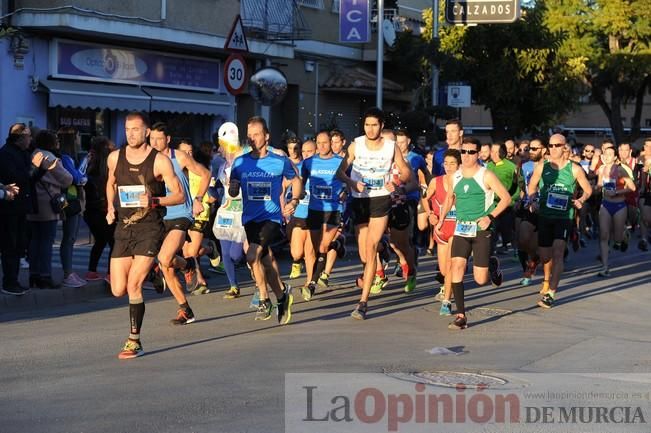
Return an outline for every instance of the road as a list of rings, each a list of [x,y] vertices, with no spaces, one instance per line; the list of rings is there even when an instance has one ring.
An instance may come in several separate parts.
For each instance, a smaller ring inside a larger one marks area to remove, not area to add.
[[[322,376],[326,373],[370,374],[433,372],[454,382],[463,373],[483,373],[513,382],[524,381],[534,388],[535,379],[517,377],[536,372],[543,385],[568,373],[581,375],[599,373],[619,375],[613,387],[647,392],[644,411],[649,411],[648,382],[651,364],[648,316],[651,303],[651,271],[648,254],[635,250],[612,254],[612,278],[597,278],[596,242],[592,241],[577,255],[570,255],[556,306],[549,311],[536,307],[540,276],[536,277],[535,286],[521,287],[515,261],[504,258],[505,282],[500,288],[480,287],[466,281],[470,328],[457,332],[446,329],[450,318],[438,316],[438,304],[434,302],[434,267],[432,258],[422,258],[416,292],[405,295],[396,277],[383,293],[370,299],[368,320],[361,322],[349,318],[359,292],[349,284],[360,270],[353,252],[338,265],[329,290],[318,294],[310,303],[303,302],[297,290],[292,322],[282,327],[273,321],[256,322],[248,306],[252,289],[244,269],[239,272],[245,284],[242,298],[230,301],[221,298],[227,287],[225,277],[211,275],[212,294],[189,298],[198,321],[180,328],[168,324],[177,309],[169,294],[146,292],[147,308],[141,337],[147,355],[131,361],[118,361],[116,356],[128,332],[128,310],[124,299],[104,298],[42,310],[0,314],[2,345],[0,351],[0,416],[2,433],[55,432],[181,432],[387,431],[387,426],[359,429],[337,426],[324,430],[323,423],[296,425],[306,410],[304,390],[294,382],[309,378],[343,386],[351,383],[346,375]],[[537,425],[537,431],[575,431],[552,425]],[[287,274],[291,263],[283,256],[280,268]],[[413,423],[398,431],[421,431]],[[309,373],[309,376],[285,376],[289,373]],[[519,425],[513,431],[530,431]],[[583,431],[602,431],[593,426]],[[451,428],[426,431],[457,431]],[[629,425],[624,431],[639,431]],[[511,431],[503,426],[495,431]],[[428,385],[428,389],[447,389]],[[463,431],[481,431],[473,427]]]

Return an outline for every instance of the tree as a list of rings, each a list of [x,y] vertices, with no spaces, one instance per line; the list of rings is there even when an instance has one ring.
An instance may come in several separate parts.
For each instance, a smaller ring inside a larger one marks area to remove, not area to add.
[[[567,58],[575,73],[589,90],[592,99],[599,104],[609,121],[616,143],[636,140],[640,135],[640,121],[646,89],[651,87],[651,2],[647,0],[546,0],[545,22],[549,29],[558,33],[563,38],[558,50],[559,54]],[[634,103],[635,108],[630,133],[626,135],[621,117],[621,108],[628,103]]]

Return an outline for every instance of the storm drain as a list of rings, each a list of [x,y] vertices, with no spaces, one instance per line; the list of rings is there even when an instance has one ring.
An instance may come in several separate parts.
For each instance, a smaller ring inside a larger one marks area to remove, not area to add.
[[[475,373],[447,371],[435,371],[413,372],[409,373],[390,371],[385,371],[385,375],[400,380],[437,386],[452,388],[485,389],[485,388],[496,389],[505,387],[510,382],[497,376]]]

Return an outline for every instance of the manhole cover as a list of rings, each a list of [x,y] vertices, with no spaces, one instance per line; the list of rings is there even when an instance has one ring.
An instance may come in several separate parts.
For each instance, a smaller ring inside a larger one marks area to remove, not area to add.
[[[417,372],[405,373],[385,371],[386,375],[400,380],[452,388],[456,388],[461,387],[475,389],[485,388],[496,389],[502,388],[509,383],[507,380],[494,376],[484,374],[461,372],[447,371]]]

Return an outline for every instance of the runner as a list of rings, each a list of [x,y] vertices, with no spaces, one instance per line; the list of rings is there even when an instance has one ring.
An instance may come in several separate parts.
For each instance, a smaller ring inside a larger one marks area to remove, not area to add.
[[[210,173],[208,169],[200,164],[191,156],[183,152],[170,148],[171,137],[166,124],[159,121],[152,126],[150,134],[150,143],[152,147],[170,159],[184,192],[185,199],[183,203],[168,207],[163,221],[165,226],[165,236],[158,257],[159,267],[163,277],[165,286],[169,288],[179,306],[176,318],[171,320],[171,324],[178,325],[190,324],[195,321],[195,316],[189,305],[182,286],[176,273],[176,268],[187,272],[196,268],[196,263],[193,257],[179,258],[176,253],[181,252],[186,239],[188,230],[193,223],[193,217],[204,211],[203,198],[210,183]],[[196,196],[191,197],[189,181],[186,171],[200,177],[200,182]]]
[[[443,222],[440,235],[435,229],[432,233],[437,245],[437,254],[439,273],[436,278],[441,284],[440,293],[436,296],[442,303],[440,310],[440,315],[451,315],[451,301],[452,291],[450,265],[451,261],[451,245],[456,223],[456,210],[454,206],[443,216],[441,212],[448,193],[447,186],[451,184],[451,180],[461,164],[461,153],[455,149],[448,149],[444,155],[444,166],[446,174],[437,177],[431,180],[426,193],[426,201],[424,205],[432,227],[436,227],[441,219]]]
[[[539,256],[545,268],[545,274],[549,275],[547,291],[543,286],[543,293],[538,305],[543,308],[552,308],[564,265],[564,257],[567,241],[572,229],[574,208],[580,209],[593,192],[582,167],[564,158],[564,151],[567,139],[561,134],[555,134],[550,137],[548,148],[549,152],[549,159],[535,168],[528,185],[528,196],[532,200],[538,191],[540,192],[538,227]],[[574,191],[578,182],[584,192],[579,198],[573,199]]]
[[[302,266],[301,262],[305,260],[306,278],[305,287],[312,281],[312,275],[316,261],[314,249],[309,235],[308,220],[308,207],[310,200],[310,187],[308,182],[304,187],[305,195],[300,201],[294,213],[290,218],[286,230],[290,240],[290,250],[293,260],[291,271],[289,278],[295,279],[299,277],[302,270]],[[304,142],[301,148],[301,160],[297,165],[297,169],[301,174],[303,163],[305,160],[313,156],[316,152],[316,144],[311,140]]]
[[[237,299],[241,294],[234,265],[242,261],[246,247],[246,236],[242,220],[243,206],[241,193],[233,196],[227,187],[221,199],[212,228],[213,233],[220,243],[222,254],[222,264],[229,283],[229,290],[224,294],[224,299]],[[231,122],[225,122],[218,130],[219,142],[225,161],[218,172],[214,175],[215,179],[210,183],[228,185],[234,160],[242,153],[239,140],[239,132],[237,126]],[[216,200],[218,195],[213,187],[208,190],[212,200]]]
[[[388,225],[388,216],[391,204],[390,193],[386,186],[390,178],[392,165],[395,161],[400,174],[402,182],[409,182],[412,173],[395,143],[381,138],[381,132],[384,126],[384,114],[379,108],[371,108],[363,115],[364,136],[358,137],[350,144],[346,157],[340,167],[337,175],[349,188],[354,198],[351,207],[354,223],[356,228],[360,258],[364,269],[362,293],[359,302],[351,315],[354,319],[361,320],[366,319],[368,297],[376,272],[378,245]],[[352,166],[351,177],[345,173],[349,166]]]
[[[269,320],[274,309],[268,295],[267,283],[277,297],[277,315],[279,323],[286,324],[291,320],[291,306],[293,302],[291,287],[281,282],[277,264],[270,247],[281,235],[282,217],[293,214],[303,193],[301,180],[294,166],[288,158],[270,151],[268,145],[270,135],[264,118],[255,116],[247,121],[247,135],[251,148],[251,152],[240,156],[233,163],[229,186],[229,194],[234,197],[238,195],[241,186],[243,201],[242,220],[249,245],[247,252],[247,260],[252,269],[261,296],[254,320]],[[291,186],[293,195],[281,213],[280,201],[283,179],[293,180]]]
[[[651,168],[651,136],[644,140],[643,148],[638,159],[638,164],[640,176],[638,182],[640,193],[640,200],[639,204],[641,216],[640,226],[642,237],[637,247],[644,252],[648,251],[648,229],[651,225],[651,177],[648,175]]]
[[[451,250],[451,286],[456,305],[456,318],[447,328],[457,330],[468,328],[465,311],[463,278],[469,256],[473,254],[473,276],[478,285],[484,285],[490,280],[497,286],[501,285],[503,276],[499,266],[499,259],[490,255],[491,243],[491,233],[490,228],[496,217],[510,205],[510,195],[494,174],[478,164],[478,154],[481,146],[478,140],[467,137],[463,139],[461,151],[461,168],[448,181],[446,189],[448,193],[440,215],[447,215],[455,205],[456,209],[456,223]],[[435,228],[438,236],[444,237],[443,226],[446,219],[440,219]],[[501,199],[495,204],[495,194]]]
[[[108,178],[106,186],[107,206],[107,222],[110,226],[116,219],[116,205],[117,207],[117,226],[115,232],[115,242],[110,261],[111,290],[115,297],[129,295],[130,334],[119,355],[118,359],[131,359],[145,354],[139,337],[145,311],[145,306],[142,293],[142,285],[159,251],[164,233],[162,206],[171,206],[184,203],[184,192],[170,160],[147,144],[150,131],[147,117],[140,113],[128,113],[125,122],[127,145],[111,153],[108,158]],[[170,192],[166,196],[165,189],[166,185]]]
[[[616,159],[615,149],[611,147],[604,151],[602,156],[603,164],[599,169],[597,185],[601,186],[603,197],[599,214],[601,260],[604,268],[597,274],[602,277],[609,277],[610,273],[608,263],[610,235],[612,230],[614,241],[613,249],[624,251],[623,244],[626,230],[627,210],[627,195],[637,189],[628,172]]]
[[[324,273],[326,262],[326,257],[332,243],[336,238],[341,219],[343,208],[342,202],[346,200],[343,183],[335,176],[344,158],[333,153],[330,138],[328,131],[321,131],[316,135],[317,154],[303,161],[301,171],[301,176],[306,187],[309,181],[310,197],[309,201],[307,222],[309,230],[309,235],[316,257],[311,280],[302,290],[304,300],[309,301],[316,292],[316,280],[323,280],[322,286],[328,286],[329,275]]]

